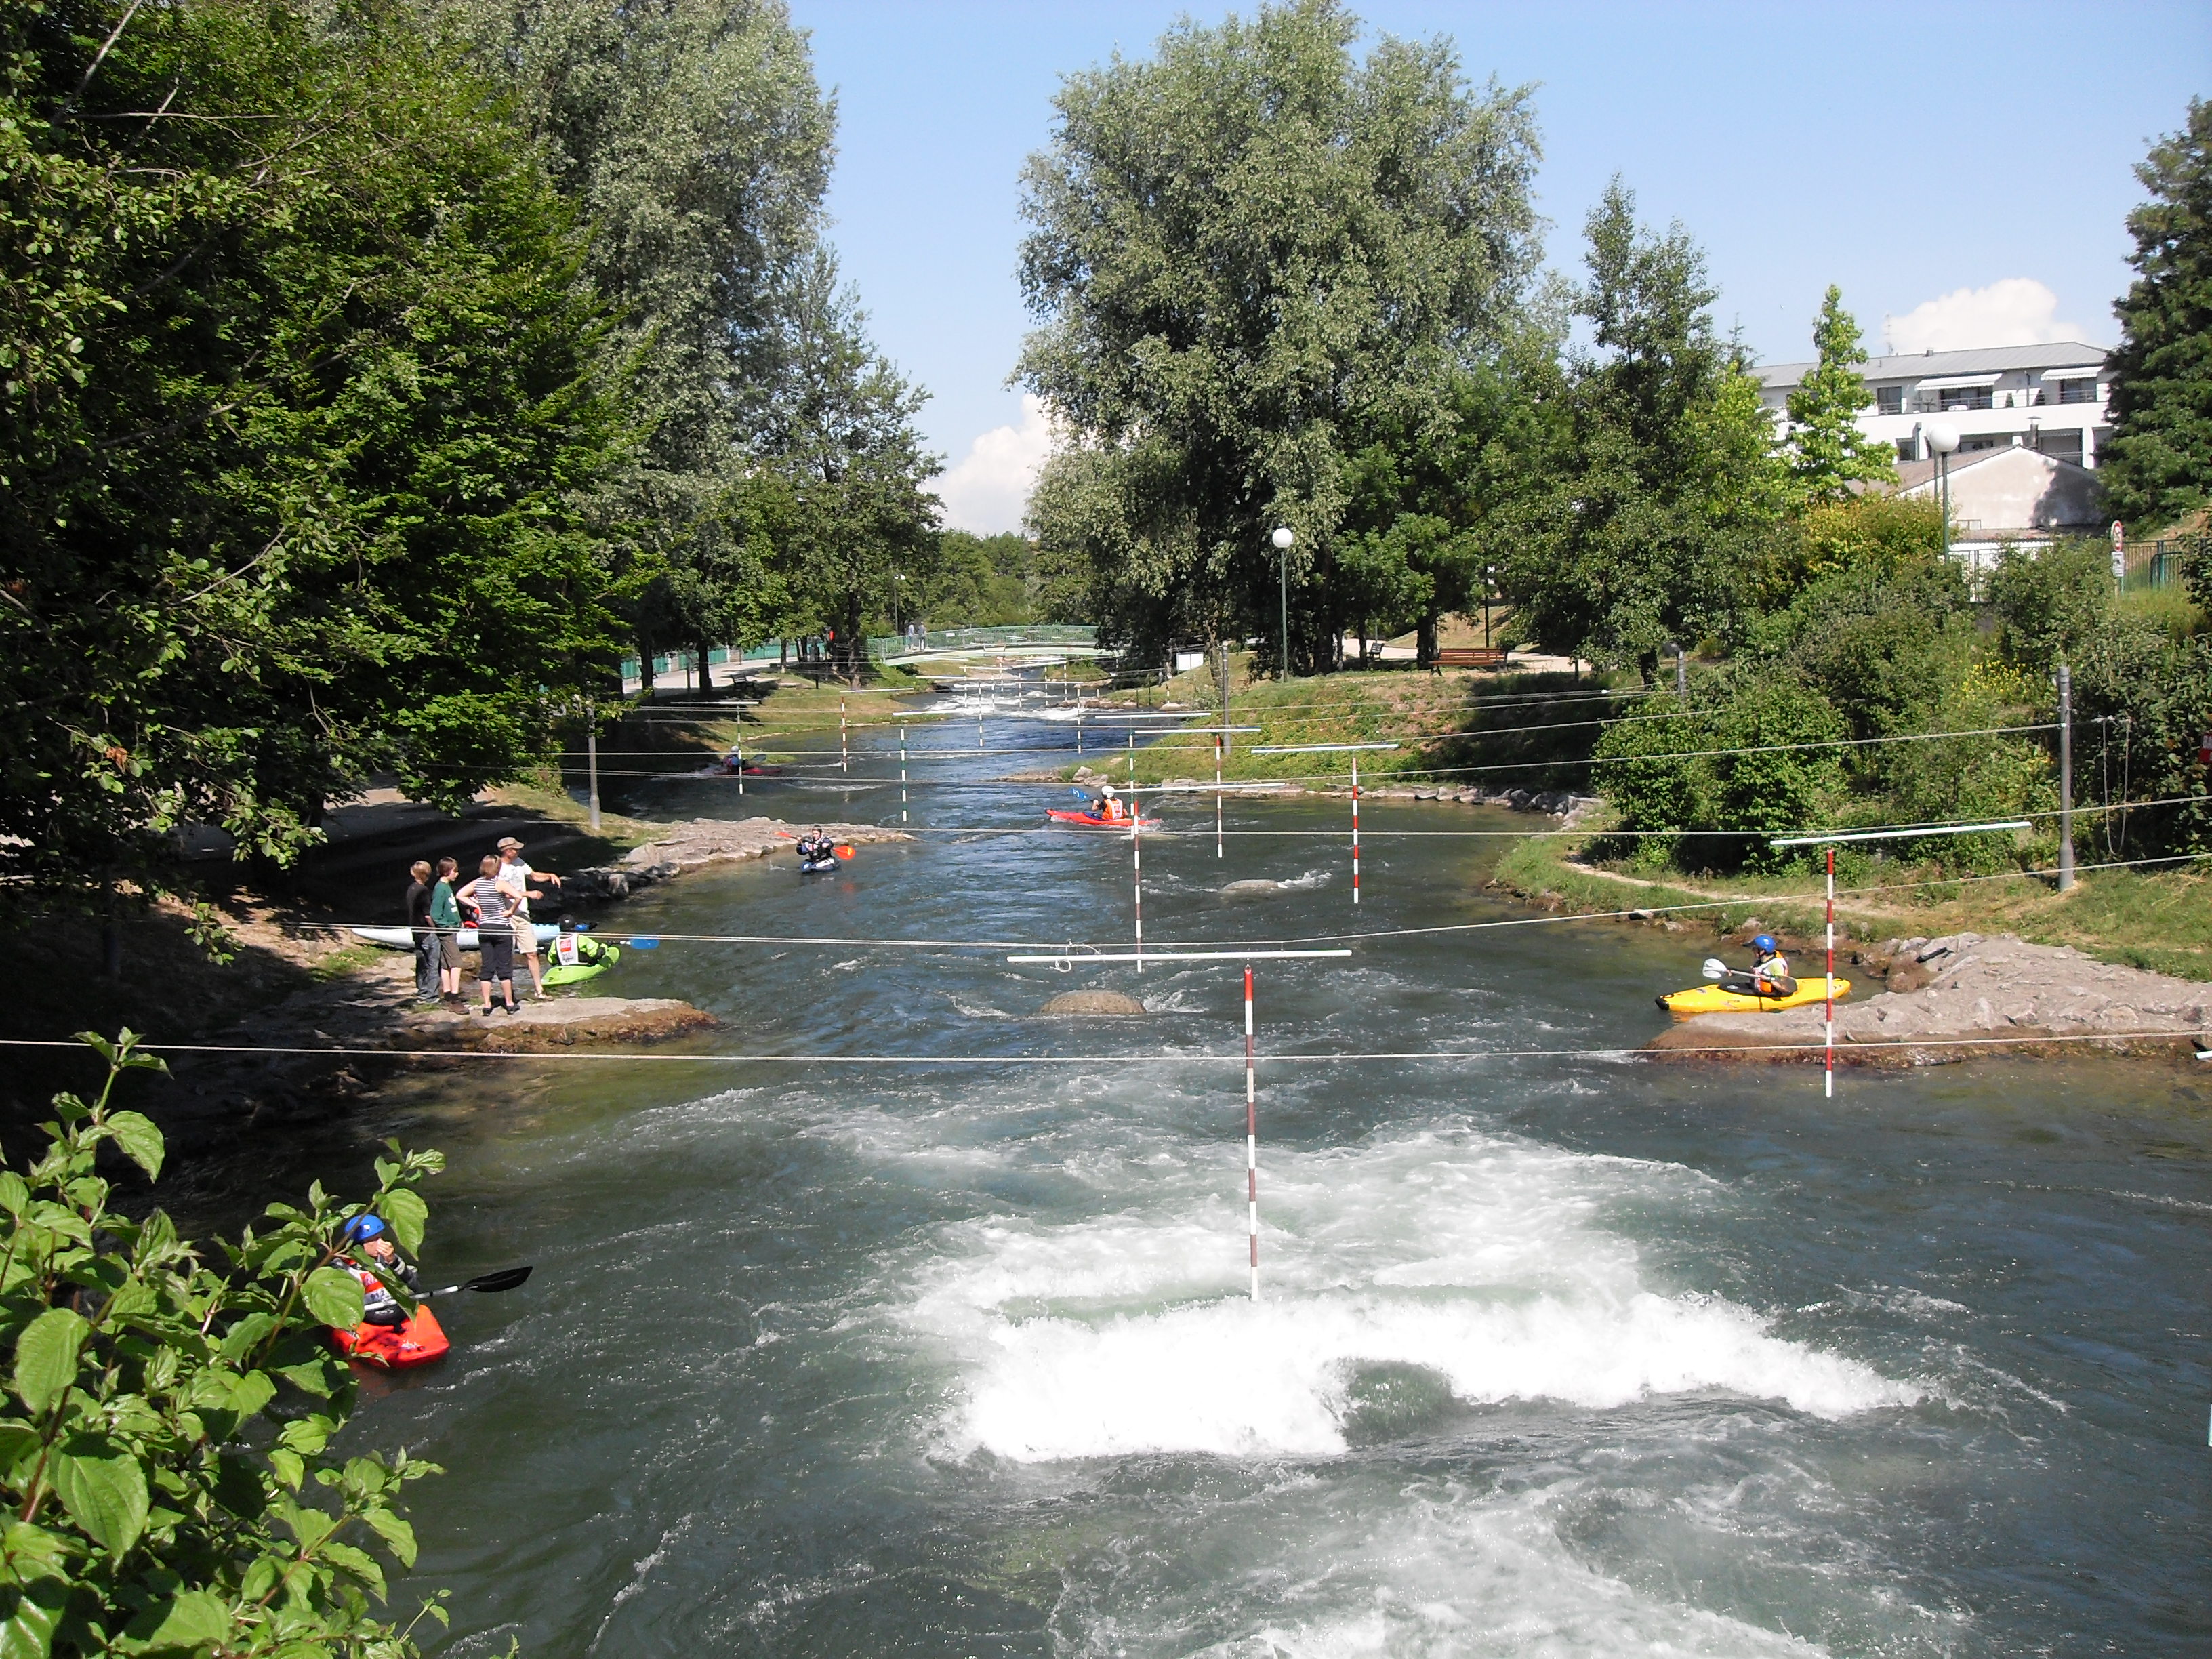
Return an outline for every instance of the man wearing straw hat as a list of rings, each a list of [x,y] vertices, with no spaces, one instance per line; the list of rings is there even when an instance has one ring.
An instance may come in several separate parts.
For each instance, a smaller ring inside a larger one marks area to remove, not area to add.
[[[497,842],[501,865],[496,884],[508,896],[514,913],[514,950],[525,958],[533,983],[533,1000],[545,1000],[542,971],[529,902],[532,898],[544,896],[543,891],[532,889],[531,882],[542,879],[562,886],[562,878],[550,873],[536,872],[522,858],[523,844],[514,836],[506,836]]]

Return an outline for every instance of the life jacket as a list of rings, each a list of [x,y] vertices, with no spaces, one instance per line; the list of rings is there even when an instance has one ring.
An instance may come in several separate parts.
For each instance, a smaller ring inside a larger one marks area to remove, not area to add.
[[[362,1284],[364,1294],[364,1313],[395,1306],[395,1298],[374,1272],[356,1267],[350,1269]]]
[[[1121,821],[1126,818],[1127,812],[1127,807],[1118,797],[1106,797],[1102,799],[1101,813],[1103,817],[1110,821]]]

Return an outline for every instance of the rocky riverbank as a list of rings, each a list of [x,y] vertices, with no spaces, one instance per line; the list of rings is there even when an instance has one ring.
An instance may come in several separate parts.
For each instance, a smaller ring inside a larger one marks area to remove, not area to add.
[[[1979,1052],[2106,1051],[2185,1054],[2212,1049],[2212,986],[2098,961],[2072,948],[2031,944],[2014,936],[1964,933],[1942,938],[1893,939],[1856,950],[1838,974],[1855,981],[1854,995],[1836,1007],[1837,1058],[1844,1063],[1929,1065],[1967,1059]],[[1654,1051],[1718,1058],[1820,1062],[1824,1010],[1814,1005],[1783,1012],[1701,1016],[1676,1023],[1649,1045]],[[1796,965],[1809,972],[1818,963],[1801,953]]]
[[[1534,791],[1520,787],[1501,790],[1445,784],[1361,786],[1361,799],[1428,801],[1534,811],[1561,818],[1570,829],[1601,804],[1601,799],[1565,791]],[[1075,784],[1093,788],[1110,781],[1124,787],[1109,774],[1086,767],[1078,767],[1073,775]],[[1349,787],[1312,787],[1286,783],[1279,792],[1349,798]],[[1167,787],[1206,790],[1214,783],[1212,778],[1182,777],[1166,780]],[[1058,778],[1058,774],[1024,774],[1023,778]],[[1139,794],[1162,786],[1146,785]]]
[[[815,823],[793,824],[772,817],[758,817],[739,819],[702,818],[659,827],[652,839],[630,848],[617,864],[580,870],[566,875],[563,897],[577,901],[619,901],[645,888],[714,863],[757,859],[791,850],[795,838]],[[838,842],[858,845],[911,840],[907,832],[869,824],[830,823],[817,826]]]

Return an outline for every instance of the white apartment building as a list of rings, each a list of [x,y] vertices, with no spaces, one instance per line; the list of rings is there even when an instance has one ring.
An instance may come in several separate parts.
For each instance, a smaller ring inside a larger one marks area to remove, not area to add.
[[[1939,419],[1961,433],[1959,456],[2016,445],[2094,470],[2101,439],[2110,434],[2104,349],[2076,342],[1875,357],[1860,370],[1876,401],[1858,416],[1862,431],[1894,446],[1900,462],[1930,459],[1921,434],[1924,423]],[[1786,399],[1815,364],[1798,362],[1755,369],[1763,384],[1763,399],[1779,426],[1787,420]]]

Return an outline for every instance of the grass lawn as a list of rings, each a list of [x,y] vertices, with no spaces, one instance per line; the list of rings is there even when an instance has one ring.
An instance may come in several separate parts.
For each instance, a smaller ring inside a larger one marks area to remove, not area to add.
[[[1838,932],[1860,940],[1964,932],[2011,933],[2037,943],[2074,946],[2099,959],[2195,980],[2212,980],[2212,871],[2202,866],[2168,871],[2094,871],[2081,875],[2072,892],[2061,896],[2049,878],[2029,875],[1984,880],[1913,882],[1905,869],[1873,878],[1899,891],[1838,891]],[[1607,911],[1711,903],[1673,917],[1690,927],[1728,933],[1751,919],[1803,936],[1816,935],[1823,922],[1822,882],[1815,876],[1643,878],[1571,862],[1585,841],[1578,837],[1550,837],[1517,842],[1497,866],[1497,884],[1534,899],[1555,899],[1574,911]]]
[[[1248,680],[1249,657],[1234,662],[1229,723],[1261,731],[1234,737],[1224,776],[1244,781],[1301,781],[1319,787],[1349,782],[1351,756],[1344,754],[1255,755],[1258,746],[1396,742],[1399,749],[1365,752],[1358,757],[1363,783],[1435,780],[1544,788],[1584,787],[1589,769],[1574,763],[1586,757],[1600,732],[1599,716],[1609,702],[1540,701],[1535,698],[1588,697],[1607,688],[1599,680],[1559,673],[1429,672],[1400,669],[1352,671],[1285,682]],[[1136,755],[1133,775],[1139,783],[1212,775],[1213,740],[1210,736],[1179,736],[1171,727]],[[1212,674],[1201,671],[1176,677],[1162,690],[1118,694],[1102,706],[1117,710],[1156,708],[1164,700],[1195,707],[1190,724],[1205,727],[1219,723],[1218,696]],[[1126,752],[1113,763],[1117,777],[1130,769]],[[1100,734],[1100,754],[1109,753],[1115,738]]]

